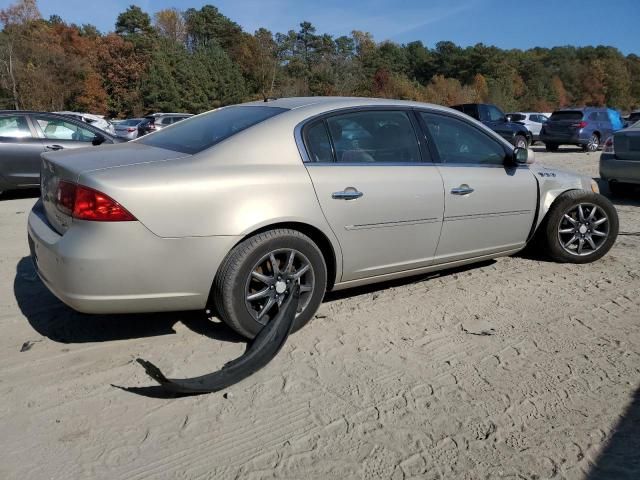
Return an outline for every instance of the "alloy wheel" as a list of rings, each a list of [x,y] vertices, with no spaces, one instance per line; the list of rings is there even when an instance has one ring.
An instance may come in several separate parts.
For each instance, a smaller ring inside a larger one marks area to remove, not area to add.
[[[599,147],[599,139],[597,135],[593,134],[590,138],[588,143],[587,146],[587,150],[590,152],[596,152]]]
[[[254,265],[247,279],[245,289],[245,303],[248,310],[255,320],[262,324],[267,324],[269,320],[275,316],[283,302],[289,296],[293,282],[298,282],[300,286],[300,297],[297,310],[298,314],[306,308],[312,297],[315,284],[315,276],[312,265],[306,256],[296,249],[278,249],[266,254]]]
[[[603,209],[593,204],[583,203],[573,206],[563,215],[558,226],[558,238],[563,249],[572,255],[583,256],[589,255],[599,250],[605,243],[609,235],[609,220]]]

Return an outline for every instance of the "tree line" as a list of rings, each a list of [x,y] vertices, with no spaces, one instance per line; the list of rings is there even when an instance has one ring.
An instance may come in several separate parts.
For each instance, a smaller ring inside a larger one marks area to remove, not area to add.
[[[627,111],[640,106],[640,57],[634,54],[625,55],[611,46],[516,49],[507,50],[481,44],[464,48],[444,40],[431,49],[418,40],[402,45],[390,41],[376,42],[370,33],[358,31],[339,37],[317,32],[311,22],[303,21],[296,30],[276,34],[262,27],[251,35],[212,5],[182,10],[174,8],[157,11],[152,15],[133,5],[118,15],[113,33],[102,33],[92,24],[68,24],[58,15],[43,19],[34,0],[20,0],[0,12],[0,108],[44,110],[78,110],[118,117],[139,116],[153,111],[198,112],[247,100],[289,96],[330,95],[384,97],[416,100],[446,105],[467,102],[493,102],[507,111],[521,110],[546,111],[572,105],[606,105]]]

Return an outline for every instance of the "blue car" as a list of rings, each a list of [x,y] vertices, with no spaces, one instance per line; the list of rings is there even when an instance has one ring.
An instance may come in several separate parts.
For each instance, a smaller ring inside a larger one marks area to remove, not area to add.
[[[540,140],[545,143],[546,151],[556,152],[560,145],[574,145],[582,147],[586,151],[593,152],[597,151],[601,144],[616,131],[624,127],[619,113],[615,110],[602,107],[587,107],[583,108],[564,109],[555,111],[541,129]]]

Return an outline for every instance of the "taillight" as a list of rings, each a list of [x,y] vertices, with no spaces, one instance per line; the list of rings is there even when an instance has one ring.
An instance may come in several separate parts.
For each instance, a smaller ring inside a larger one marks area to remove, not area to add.
[[[611,154],[615,154],[614,140],[614,136],[609,136],[611,137],[608,137],[604,144],[603,151],[603,153]]]
[[[127,132],[133,132],[137,130],[136,128],[130,127],[128,129],[127,127]]]
[[[577,127],[575,128],[581,129],[585,128],[588,124],[586,121],[581,121],[581,122],[574,124],[570,125],[573,127]]]
[[[136,221],[135,217],[129,213],[126,209],[110,197],[96,190],[69,182],[64,181],[60,181],[58,187],[56,198],[58,208],[63,212],[77,219],[91,221],[105,221],[109,222],[130,221]]]

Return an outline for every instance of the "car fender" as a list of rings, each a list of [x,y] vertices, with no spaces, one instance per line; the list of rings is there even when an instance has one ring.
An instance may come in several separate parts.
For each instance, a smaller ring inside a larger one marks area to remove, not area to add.
[[[539,213],[536,220],[535,230],[539,227],[557,198],[564,193],[573,190],[582,190],[591,191],[591,178],[574,173],[550,168],[539,165],[531,165],[531,170],[538,182],[539,194],[539,204],[538,209]]]

